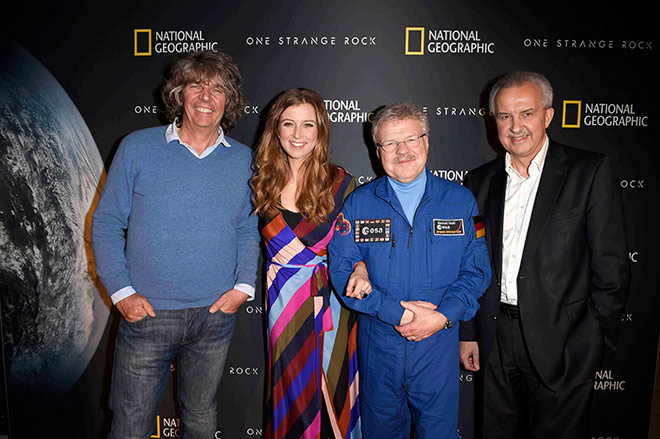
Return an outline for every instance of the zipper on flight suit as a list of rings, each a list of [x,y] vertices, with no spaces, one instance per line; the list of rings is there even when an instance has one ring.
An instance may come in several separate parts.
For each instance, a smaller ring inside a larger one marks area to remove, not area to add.
[[[412,241],[414,226],[415,221],[417,213],[419,209],[429,198],[423,198],[419,203],[414,213],[413,218],[412,225],[409,224],[409,242],[408,247],[410,252],[409,263],[409,271],[411,274],[409,281],[409,285],[408,292],[406,299],[410,301],[410,293],[412,290],[413,257]],[[409,343],[404,343],[404,361],[403,366],[404,388],[408,387],[407,386],[407,362],[408,356],[407,354]],[[407,218],[406,221],[407,224]]]

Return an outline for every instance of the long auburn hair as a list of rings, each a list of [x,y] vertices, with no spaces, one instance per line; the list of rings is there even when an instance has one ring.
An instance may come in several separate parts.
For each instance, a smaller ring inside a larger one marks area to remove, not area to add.
[[[307,103],[313,106],[316,116],[318,135],[316,144],[312,152],[304,161],[301,168],[302,177],[296,189],[296,208],[308,221],[318,224],[324,222],[335,207],[332,189],[337,173],[337,168],[329,162],[330,130],[330,122],[322,98],[316,92],[306,89],[298,88],[288,90],[279,95],[273,103],[268,112],[265,129],[256,148],[253,165],[254,175],[250,180],[254,209],[255,213],[270,217],[276,216],[281,208],[280,195],[284,187],[292,176],[287,154],[281,146],[278,136],[278,131],[281,114],[289,107]]]

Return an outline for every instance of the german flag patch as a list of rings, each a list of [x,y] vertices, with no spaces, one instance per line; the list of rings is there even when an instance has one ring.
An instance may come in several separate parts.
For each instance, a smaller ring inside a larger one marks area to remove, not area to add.
[[[484,236],[485,236],[485,225],[483,219],[480,214],[472,217],[474,224],[476,236],[476,239],[478,239]]]

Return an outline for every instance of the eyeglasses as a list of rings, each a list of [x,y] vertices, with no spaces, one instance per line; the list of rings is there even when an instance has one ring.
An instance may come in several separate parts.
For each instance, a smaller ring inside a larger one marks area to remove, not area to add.
[[[383,143],[376,143],[376,146],[380,149],[385,152],[389,152],[395,150],[399,145],[399,144],[403,143],[410,148],[416,147],[420,144],[420,140],[428,134],[425,133],[418,136],[411,137],[402,141],[387,141]]]

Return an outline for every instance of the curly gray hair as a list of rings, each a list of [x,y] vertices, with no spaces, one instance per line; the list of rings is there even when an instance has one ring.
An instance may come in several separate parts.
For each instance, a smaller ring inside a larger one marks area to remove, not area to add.
[[[242,78],[237,66],[228,54],[209,50],[187,53],[175,61],[170,70],[170,76],[161,91],[161,95],[165,108],[165,117],[171,122],[178,118],[180,119],[183,113],[183,99],[182,92],[184,87],[191,83],[207,82],[220,78],[226,97],[224,114],[221,124],[224,132],[229,132],[237,123],[244,113],[246,101],[242,91]]]

